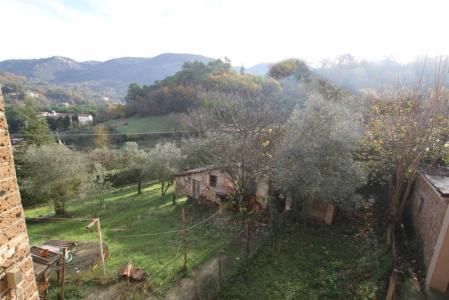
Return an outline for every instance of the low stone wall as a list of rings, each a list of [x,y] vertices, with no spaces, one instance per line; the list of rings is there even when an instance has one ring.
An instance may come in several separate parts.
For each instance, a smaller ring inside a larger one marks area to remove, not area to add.
[[[336,211],[336,207],[335,205],[331,203],[327,203],[319,201],[312,201],[310,202],[306,202],[304,205],[304,211],[306,215],[312,219],[317,222],[326,224],[327,225],[331,225],[333,221]]]

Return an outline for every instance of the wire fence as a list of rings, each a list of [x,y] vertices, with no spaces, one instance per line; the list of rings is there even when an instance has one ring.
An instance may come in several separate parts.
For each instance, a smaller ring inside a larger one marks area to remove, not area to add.
[[[210,285],[203,283],[205,277],[204,273],[210,273],[211,268],[215,273],[213,283],[215,293],[224,279],[237,270],[238,266],[248,258],[254,251],[255,241],[254,230],[251,225],[252,220],[239,229],[234,226],[234,232],[224,238],[210,239],[209,233],[204,226],[213,227],[210,223],[220,217],[227,206],[222,206],[214,212],[193,224],[187,225],[184,219],[179,229],[133,234],[113,234],[117,232],[108,228],[102,228],[104,239],[104,243],[127,248],[126,252],[120,252],[110,249],[115,257],[111,257],[112,261],[106,261],[107,276],[115,277],[120,266],[130,260],[138,267],[142,267],[150,274],[150,284],[153,290],[164,291],[183,279],[186,275],[193,272],[195,280],[199,281],[198,286],[204,285],[204,290],[211,292]],[[31,243],[42,243],[49,240],[78,241],[95,243],[99,242],[98,234],[94,232],[83,231],[90,218],[39,217],[26,219],[33,222],[60,221],[80,221],[80,234],[72,234],[73,228],[66,235],[62,231],[52,234],[45,233],[45,225],[39,233],[31,231],[29,235]],[[207,250],[200,249],[205,243],[209,244]],[[118,228],[117,231],[127,231],[127,228]],[[127,238],[135,238],[132,243],[127,241]],[[214,227],[219,237],[219,227]],[[209,246],[215,243],[214,247]]]
[[[251,258],[265,242],[268,233],[255,226],[254,219],[249,219],[243,229],[238,232],[226,241],[218,245],[210,252],[214,254],[200,266],[195,269],[192,278],[182,279],[169,290],[167,294],[169,298],[211,299],[215,299],[221,288],[246,265]],[[193,280],[194,285],[183,284],[181,280]]]

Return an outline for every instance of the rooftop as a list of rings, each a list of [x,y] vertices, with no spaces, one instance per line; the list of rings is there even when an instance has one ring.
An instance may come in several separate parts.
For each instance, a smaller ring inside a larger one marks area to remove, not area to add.
[[[437,168],[428,168],[422,171],[423,174],[429,181],[438,191],[441,195],[445,197],[449,197],[449,169],[445,167],[439,167]]]
[[[212,166],[205,166],[207,167],[202,167],[188,170],[175,174],[175,176],[184,176],[196,173],[200,173],[210,171],[216,169],[216,167]]]

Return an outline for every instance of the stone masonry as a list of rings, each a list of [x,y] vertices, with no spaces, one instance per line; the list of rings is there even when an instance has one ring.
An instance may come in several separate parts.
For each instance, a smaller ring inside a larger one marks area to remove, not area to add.
[[[5,116],[3,98],[0,91],[0,300],[13,299],[39,299],[29,246],[29,242],[20,195],[16,178],[11,146]],[[15,290],[7,289],[6,280],[6,272],[12,270],[19,270],[22,276],[22,281]]]
[[[448,205],[448,200],[440,195],[440,194],[424,176],[420,175],[417,179],[416,183],[412,209],[413,215],[413,219],[417,233],[422,242],[425,267],[429,267],[440,232],[445,216]]]

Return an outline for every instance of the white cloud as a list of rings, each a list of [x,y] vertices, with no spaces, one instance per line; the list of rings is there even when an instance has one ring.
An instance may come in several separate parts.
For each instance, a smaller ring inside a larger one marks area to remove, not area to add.
[[[360,58],[377,59],[392,56],[404,61],[410,60],[419,55],[449,54],[449,41],[445,38],[445,13],[447,9],[445,2],[436,0],[424,1],[409,1],[317,0],[313,1],[197,0],[193,1],[177,0],[154,1],[122,0],[85,0],[80,2],[65,0],[53,0],[29,1],[21,0],[0,0],[2,38],[3,44],[0,50],[0,59],[40,57],[62,55],[81,60],[101,60],[123,56],[152,56],[165,52],[197,53],[213,57],[230,57],[236,65],[243,63],[247,66],[259,62],[274,61],[289,57],[299,57],[312,62],[349,52]]]

